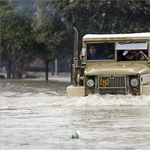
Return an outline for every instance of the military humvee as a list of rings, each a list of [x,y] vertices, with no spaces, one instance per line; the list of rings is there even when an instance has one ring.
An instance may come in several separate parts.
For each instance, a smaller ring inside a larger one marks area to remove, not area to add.
[[[72,75],[73,85],[67,87],[67,96],[86,96],[90,94],[98,93],[102,95],[107,94],[123,94],[142,95],[140,94],[150,95],[150,33],[143,33],[121,34],[88,34],[83,37],[82,44],[83,48],[82,49],[80,58],[81,60],[81,64],[82,65],[78,66],[78,33],[74,27],[75,35],[75,39],[74,58],[73,71]],[[90,47],[93,46],[96,48],[96,58],[92,59],[88,56],[90,52]]]

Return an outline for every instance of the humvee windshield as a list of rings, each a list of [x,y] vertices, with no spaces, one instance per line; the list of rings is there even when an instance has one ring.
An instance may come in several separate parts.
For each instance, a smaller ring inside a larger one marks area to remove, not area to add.
[[[142,42],[131,42],[127,41],[129,42],[118,42],[116,47],[117,53],[117,57],[118,61],[133,61],[142,60],[146,60],[148,59],[147,55],[148,56],[147,42],[146,41]]]
[[[114,60],[115,58],[115,43],[91,43],[87,44],[87,60]]]

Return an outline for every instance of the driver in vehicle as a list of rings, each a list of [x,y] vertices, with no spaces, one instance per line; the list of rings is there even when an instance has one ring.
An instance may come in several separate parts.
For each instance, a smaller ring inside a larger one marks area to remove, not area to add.
[[[89,51],[89,53],[87,55],[87,60],[98,60],[99,58],[97,52],[96,46],[92,45],[91,44]]]

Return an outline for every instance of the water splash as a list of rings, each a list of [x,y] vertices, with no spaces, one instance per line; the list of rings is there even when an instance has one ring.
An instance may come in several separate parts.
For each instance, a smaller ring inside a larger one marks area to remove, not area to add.
[[[43,107],[62,106],[68,107],[77,106],[79,107],[84,106],[141,106],[150,106],[150,95],[146,96],[146,95],[137,96],[127,95],[103,95],[97,94],[91,95],[84,97],[75,97],[69,98],[65,96],[60,96],[56,94],[54,96],[43,93],[39,93],[34,95],[30,93],[25,93],[27,94],[22,95],[22,97],[7,97],[1,96],[0,100],[1,108],[2,109],[17,109],[24,108],[39,107]]]

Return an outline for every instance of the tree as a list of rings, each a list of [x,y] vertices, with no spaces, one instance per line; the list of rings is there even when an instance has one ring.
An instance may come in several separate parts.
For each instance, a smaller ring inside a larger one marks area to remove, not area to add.
[[[30,15],[26,14],[27,15],[22,14],[20,15],[18,10],[12,9],[13,4],[7,3],[7,7],[1,7],[0,10],[1,25],[0,32],[2,36],[1,37],[1,50],[2,62],[6,65],[7,69],[7,78],[22,78],[22,76],[25,64],[30,61],[35,57],[35,50],[34,50],[37,46],[37,44],[34,37],[32,33],[32,18]]]
[[[106,0],[98,1],[88,0],[84,1],[76,0],[65,0],[63,1],[57,1],[57,9],[59,9],[66,20],[71,23],[78,28],[81,36],[80,39],[84,34],[91,33],[105,34],[108,33],[120,33],[141,32],[148,32],[150,29],[150,23],[148,19],[150,15],[150,1],[146,0],[147,1],[140,1],[134,0],[126,1],[118,0],[114,1]]]
[[[49,63],[54,61],[55,58],[61,59],[67,55],[66,50],[67,45],[66,41],[68,41],[68,37],[69,37],[72,31],[73,30],[67,30],[67,28],[65,24],[63,19],[64,19],[62,15],[57,11],[56,6],[56,1],[50,0],[37,0],[35,4],[36,4],[37,11],[35,19],[34,29],[37,41],[43,45],[44,45],[44,49],[42,49],[41,54],[42,52],[41,59],[43,59],[47,67]]]

